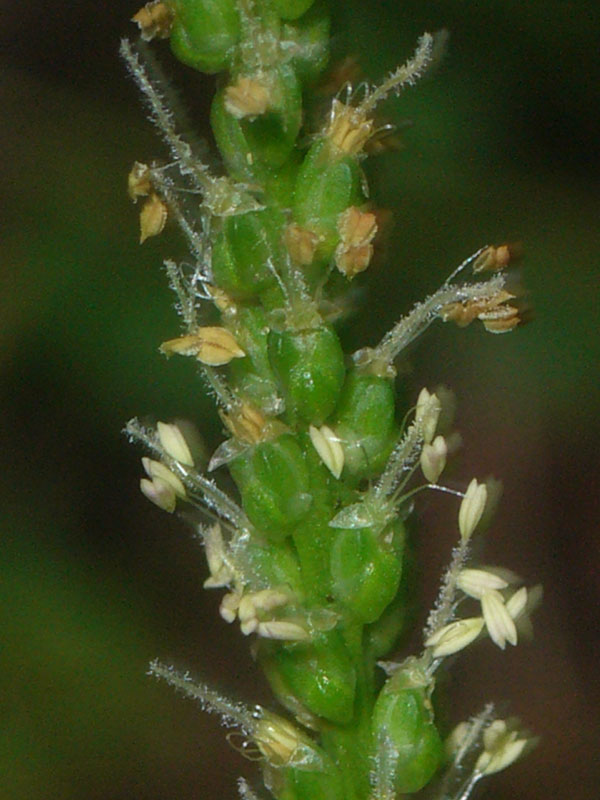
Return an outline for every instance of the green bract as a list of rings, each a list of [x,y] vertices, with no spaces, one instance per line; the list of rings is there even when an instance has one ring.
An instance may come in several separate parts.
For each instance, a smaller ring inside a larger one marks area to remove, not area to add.
[[[339,530],[331,550],[331,569],[334,595],[363,622],[368,623],[376,621],[396,595],[402,571],[402,532],[399,536],[400,542],[386,541],[394,536],[393,532],[379,534],[368,528],[346,530]]]
[[[275,440],[263,442],[249,448],[230,463],[230,471],[241,493],[245,510],[250,520],[259,530],[275,540],[280,540],[286,537],[297,523],[307,515],[312,503],[312,497],[309,491],[308,471],[299,444],[291,434],[284,434]]]
[[[271,331],[269,338],[269,358],[281,384],[286,402],[286,410],[291,420],[300,419],[307,423],[318,425],[324,421],[334,409],[339,397],[345,373],[344,356],[337,334],[328,325],[317,328],[299,331]]]
[[[400,793],[414,793],[427,784],[441,763],[443,752],[442,741],[433,720],[433,711],[430,699],[430,686],[412,686],[415,682],[412,675],[400,671],[388,680],[376,701],[372,718],[372,725],[374,753],[382,748],[389,750],[395,790]]]
[[[281,261],[283,249],[280,237],[280,229],[281,215],[272,209],[227,217],[223,220],[221,232],[216,237],[213,251],[212,266],[215,283],[235,299],[246,299],[259,294],[275,284],[274,265]]]
[[[378,474],[384,466],[397,438],[398,431],[395,421],[395,394],[393,381],[388,378],[361,374],[356,371],[348,372],[332,424],[343,446],[345,458],[344,467],[347,477],[360,479]]]
[[[325,261],[331,258],[339,241],[338,224],[339,215],[349,207],[363,202],[360,167],[356,156],[337,152],[327,139],[321,139],[313,144],[306,155],[299,172],[296,186],[293,212],[294,220],[301,226],[313,232],[320,238],[315,259]]]
[[[348,724],[353,718],[356,681],[356,669],[348,652],[341,634],[335,630],[315,635],[311,643],[300,642],[286,645],[263,645],[260,652],[261,662],[273,689],[283,704],[289,706],[298,703],[314,715],[337,724]]]

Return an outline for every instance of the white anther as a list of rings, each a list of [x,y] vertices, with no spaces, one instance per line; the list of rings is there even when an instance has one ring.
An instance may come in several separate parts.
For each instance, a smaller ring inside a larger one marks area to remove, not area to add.
[[[416,422],[420,424],[424,442],[428,444],[433,440],[441,411],[441,404],[435,393],[431,393],[424,387],[420,393],[417,401],[415,418]]]
[[[194,462],[190,450],[180,429],[176,424],[160,422],[157,423],[157,431],[160,442],[163,448],[167,454],[180,463],[190,467],[194,466]]]
[[[424,476],[429,483],[436,484],[445,467],[448,451],[447,443],[443,436],[437,435],[430,444],[426,443],[423,447],[420,458],[420,465]]]
[[[220,526],[218,522],[204,531],[204,536],[205,552],[210,573],[210,577],[205,580],[204,585],[205,588],[218,588],[229,585],[233,579],[234,575],[232,569],[227,563],[225,557],[225,547]]]
[[[461,537],[464,543],[469,540],[480,521],[486,505],[487,497],[487,489],[485,483],[479,484],[475,477],[469,485],[460,506],[458,520]]]
[[[171,486],[179,497],[186,498],[186,493],[184,485],[178,477],[162,463],[151,459],[147,457],[142,457],[142,464],[149,478],[153,479],[158,478]]]
[[[526,738],[519,738],[519,731],[510,728],[504,720],[495,720],[483,733],[484,751],[479,757],[475,766],[475,771],[487,775],[495,773],[505,768],[511,764],[519,757],[530,740]]]
[[[528,592],[527,588],[523,586],[514,593],[505,603],[506,609],[513,620],[517,621],[526,609],[528,600]]]
[[[489,590],[482,595],[481,600],[482,611],[486,626],[491,639],[503,650],[507,641],[512,645],[516,645],[517,641],[517,632],[514,621],[506,607],[502,595],[497,591],[493,590]]]
[[[221,616],[226,622],[231,623],[236,619],[238,609],[240,604],[241,596],[240,592],[231,592],[224,595],[221,602],[219,611]]]
[[[450,655],[463,649],[476,639],[483,629],[484,621],[481,617],[474,617],[455,621],[445,626],[432,634],[425,642],[425,647],[433,647],[432,654],[434,658],[438,658]]]
[[[147,498],[161,509],[171,513],[175,510],[176,504],[176,494],[171,484],[166,482],[160,478],[154,478],[151,480],[144,478],[140,480],[140,488],[142,492]]]
[[[323,462],[337,480],[339,479],[343,469],[344,463],[344,452],[340,442],[334,431],[324,424],[320,429],[312,425],[309,428],[309,433],[312,443]]]
[[[484,570],[476,569],[464,569],[459,572],[456,584],[458,589],[462,590],[465,594],[476,599],[481,599],[482,595],[487,591],[504,589],[509,585],[507,581],[495,574]]]

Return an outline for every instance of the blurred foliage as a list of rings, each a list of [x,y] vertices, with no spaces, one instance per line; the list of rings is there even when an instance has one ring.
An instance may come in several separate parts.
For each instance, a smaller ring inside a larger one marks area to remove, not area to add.
[[[26,0],[2,7],[2,181],[4,216],[2,243],[0,354],[3,452],[1,582],[1,795],[8,800],[233,797],[234,775],[251,770],[225,745],[218,725],[143,675],[150,658],[159,655],[252,699],[260,695],[245,644],[215,616],[217,599],[202,592],[203,557],[183,526],[150,509],[137,493],[138,460],[119,433],[133,414],[194,418],[212,447],[220,440],[211,405],[187,361],[164,363],[156,345],[179,332],[160,266],[163,257],[183,254],[174,231],[138,247],[136,214],[123,191],[129,164],[163,153],[116,56],[118,37],[127,32],[136,3],[118,3],[111,17],[89,0],[64,6]],[[597,532],[599,418],[598,257],[599,252],[597,147],[600,23],[595,2],[485,0],[362,4],[355,1],[339,5],[335,52],[354,52],[372,80],[406,58],[422,30],[450,29],[449,53],[436,73],[384,110],[399,125],[403,148],[378,160],[371,178],[375,202],[395,209],[388,256],[363,300],[363,311],[345,331],[349,346],[374,342],[401,311],[434,288],[454,265],[485,242],[524,241],[523,277],[535,309],[535,322],[505,339],[438,327],[419,346],[408,382],[413,386],[444,381],[458,390],[466,452],[456,477],[493,471],[505,478],[505,505],[489,549],[547,588],[536,641],[522,656],[507,653],[501,670],[487,659],[483,647],[460,677],[466,714],[491,695],[507,698],[545,740],[535,755],[498,778],[488,797],[591,797],[597,784],[598,683],[593,664],[600,555]],[[448,553],[447,505],[429,500],[426,578],[432,587]],[[212,86],[208,79],[176,74],[199,126]]]

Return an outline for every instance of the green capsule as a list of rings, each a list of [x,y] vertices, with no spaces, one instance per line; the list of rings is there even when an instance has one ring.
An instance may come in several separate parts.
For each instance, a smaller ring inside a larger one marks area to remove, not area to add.
[[[236,0],[166,0],[172,10],[174,18],[170,36],[171,47],[174,54],[181,62],[198,70],[210,73],[218,72],[228,67],[233,50],[239,39],[241,30]]]
[[[272,0],[275,8],[282,19],[289,20],[294,20],[306,12],[313,4],[315,0]]]
[[[379,535],[367,528],[339,530],[331,550],[330,563],[334,595],[364,623],[371,623],[377,620],[396,595],[402,571],[402,555],[403,533],[401,528],[396,536],[392,529]]]
[[[319,425],[326,419],[336,406],[343,383],[345,371],[343,352],[337,335],[332,328],[324,325],[317,328],[299,331],[284,331],[280,333],[271,330],[268,344],[270,362],[278,377],[284,393],[288,415],[292,418],[298,417],[308,423]]]
[[[415,686],[412,674],[400,671],[386,682],[375,704],[372,717],[372,729],[375,755],[381,747],[388,750],[390,762],[393,753],[397,754],[393,771],[394,775],[393,783],[395,791],[400,794],[417,792],[429,782],[440,765],[443,755],[443,744],[433,720],[433,712],[429,696],[431,690],[425,685]]]
[[[395,405],[394,382],[388,378],[351,371],[347,375],[333,420],[330,424],[340,439],[344,452],[344,476],[348,478],[361,479],[377,475],[383,468],[397,439],[398,429],[395,420]]]
[[[337,724],[346,724],[353,719],[356,682],[356,673],[341,635],[336,629],[316,635],[313,641],[282,644],[265,640],[260,643],[259,657],[272,688],[283,704],[288,707],[301,705],[313,714]]]
[[[330,20],[328,10],[324,2],[316,2],[307,14],[293,24],[284,24],[282,32],[282,40],[291,45],[291,63],[303,84],[312,83],[321,75],[327,64],[329,56]]]
[[[249,448],[229,463],[229,468],[241,494],[243,507],[250,520],[259,531],[275,541],[280,541],[288,535],[296,524],[306,516],[312,504],[312,497],[309,490],[309,478],[302,451],[293,434],[284,434],[273,440],[262,442]]]
[[[359,205],[364,202],[361,186],[361,174],[358,160],[355,155],[335,153],[326,139],[321,139],[313,144],[306,155],[298,175],[293,213],[294,221],[302,227],[308,229],[320,237],[315,259],[327,261],[331,258],[339,241],[338,224],[338,216],[351,205]]]
[[[237,300],[248,299],[257,295],[275,284],[276,278],[269,266],[280,262],[282,257],[281,230],[281,214],[271,209],[227,217],[223,221],[222,228],[215,240],[212,255],[212,268],[215,284]]]

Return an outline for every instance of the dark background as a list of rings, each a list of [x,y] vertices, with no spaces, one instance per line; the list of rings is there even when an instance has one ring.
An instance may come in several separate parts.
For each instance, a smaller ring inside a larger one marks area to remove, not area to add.
[[[185,527],[145,502],[138,492],[139,456],[119,432],[133,414],[194,418],[214,448],[220,436],[213,412],[189,363],[163,362],[156,345],[179,331],[160,266],[163,258],[183,253],[175,231],[138,247],[136,216],[123,187],[131,161],[163,154],[117,55],[119,36],[133,32],[128,20],[138,4],[5,2],[1,3],[1,153],[3,217],[0,305],[0,424],[3,454],[0,607],[0,796],[9,800],[110,800],[234,797],[237,774],[256,774],[223,740],[223,729],[192,704],[145,676],[146,665],[158,655],[250,702],[269,698],[237,633],[217,616],[218,596],[203,592],[204,559]],[[598,107],[600,18],[595,2],[458,0],[339,4],[336,49],[358,54],[368,76],[375,80],[408,56],[421,31],[449,28],[449,54],[436,74],[385,107],[391,119],[413,123],[402,130],[404,148],[369,165],[374,201],[394,208],[394,228],[386,267],[377,270],[355,329],[345,331],[348,348],[375,341],[413,302],[433,290],[453,266],[486,241],[523,240],[526,256],[522,267],[537,319],[507,338],[437,326],[413,353],[413,372],[401,379],[412,397],[422,384],[448,383],[457,391],[465,447],[454,478],[502,476],[506,493],[487,548],[489,563],[503,563],[546,589],[545,603],[536,618],[536,639],[502,654],[487,643],[464,656],[452,679],[453,717],[461,720],[489,698],[504,699],[543,740],[534,754],[489,782],[486,798],[533,800],[594,798],[600,781],[597,640],[600,554],[598,516],[600,432],[598,374]],[[455,504],[441,496],[423,502],[424,603],[430,602],[455,534]],[[203,126],[212,80],[194,74],[180,81],[199,128]]]

